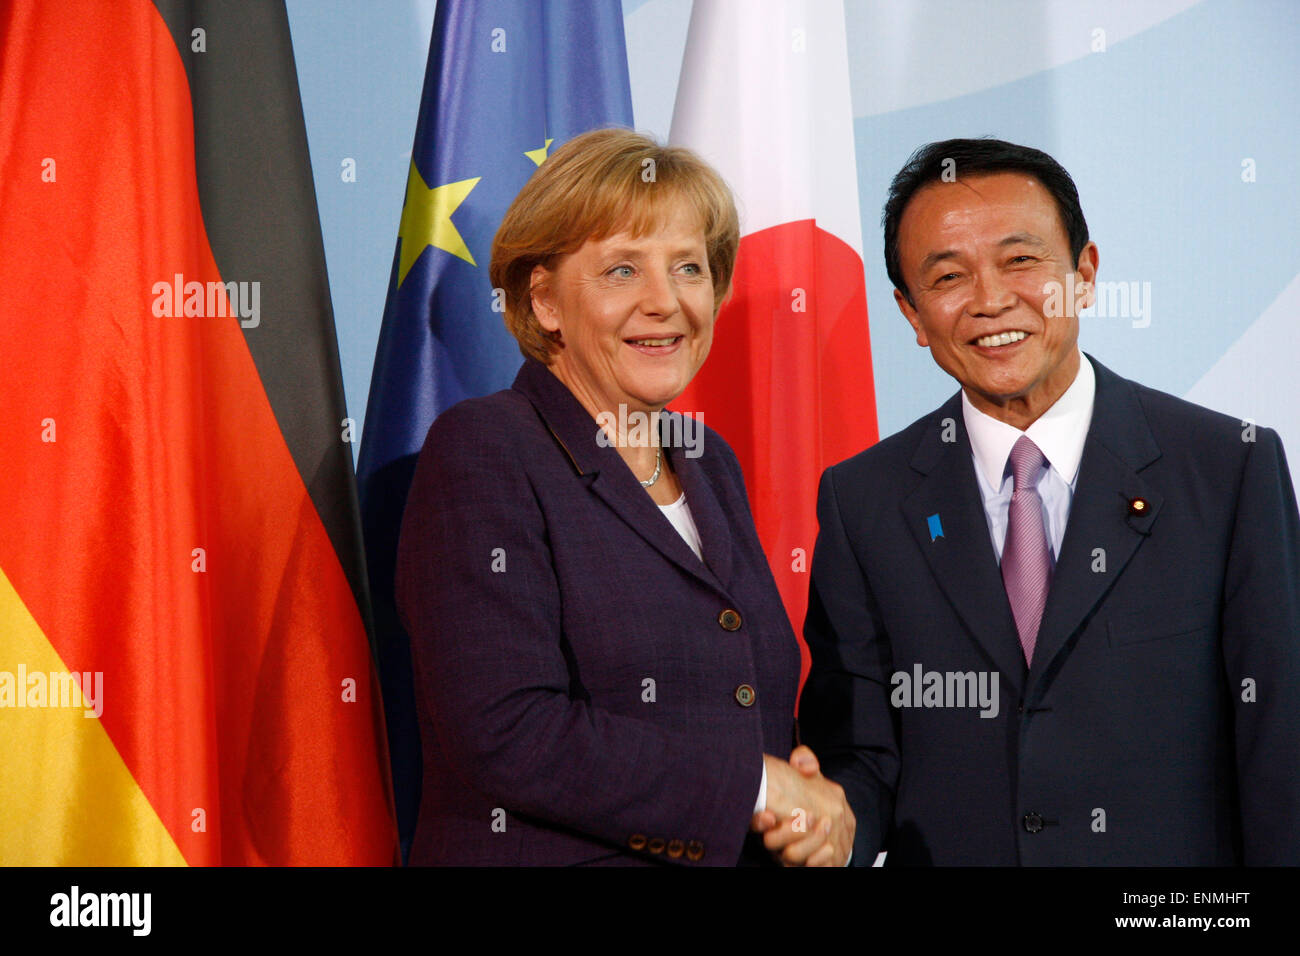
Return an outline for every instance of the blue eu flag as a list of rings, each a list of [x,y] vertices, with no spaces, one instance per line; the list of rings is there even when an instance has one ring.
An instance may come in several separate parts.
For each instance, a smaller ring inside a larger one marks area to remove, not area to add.
[[[422,760],[413,697],[409,641],[396,616],[393,591],[395,557],[400,523],[416,459],[436,415],[459,401],[509,387],[522,360],[516,341],[505,329],[501,301],[494,298],[488,275],[491,241],[512,199],[551,151],[579,133],[604,126],[633,124],[620,0],[439,0],[393,267],[372,378],[358,465],[358,482],[403,858],[407,856],[419,803]]]

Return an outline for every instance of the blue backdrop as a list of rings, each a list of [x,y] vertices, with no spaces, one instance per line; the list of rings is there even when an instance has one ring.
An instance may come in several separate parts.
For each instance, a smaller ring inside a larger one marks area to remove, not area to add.
[[[881,434],[889,434],[940,403],[955,387],[915,342],[894,305],[883,265],[879,217],[888,180],[915,146],[942,137],[989,134],[1031,144],[1056,156],[1074,175],[1101,259],[1100,278],[1139,292],[1142,309],[1083,319],[1082,346],[1122,375],[1280,430],[1300,479],[1300,376],[1295,375],[1300,311],[1300,7],[1290,0],[1102,0],[1092,3],[847,0],[846,6],[858,155],[865,266]],[[434,12],[433,0],[288,0],[320,207],[350,414],[361,427],[403,200]],[[668,131],[691,0],[623,0],[635,126],[664,138]],[[347,181],[347,160],[355,162],[355,181]]]

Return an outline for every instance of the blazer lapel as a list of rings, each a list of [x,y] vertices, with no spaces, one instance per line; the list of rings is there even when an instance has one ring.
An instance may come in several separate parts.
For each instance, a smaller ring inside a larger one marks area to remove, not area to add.
[[[621,474],[617,468],[607,467],[596,473],[590,489],[628,525],[664,556],[684,570],[705,582],[715,589],[725,590],[710,568],[699,559],[619,458],[617,465],[623,469]],[[700,524],[701,516],[688,490],[688,500],[702,540],[701,548],[705,555],[709,555],[710,537],[716,537],[716,533],[705,524]],[[611,447],[610,452],[617,457],[617,453]]]
[[[991,539],[978,486],[958,393],[936,412],[911,461],[911,467],[925,476],[920,485],[901,503],[906,522],[929,563],[939,587],[1017,697],[1024,682],[1025,663]],[[943,441],[945,420],[952,420],[955,440]],[[932,530],[942,535],[932,537]]]
[[[1060,555],[1051,584],[1035,648],[1028,686],[1030,694],[1045,685],[1044,678],[1054,670],[1067,642],[1115,582],[1144,539],[1151,533],[1164,498],[1138,472],[1161,456],[1132,385],[1089,357],[1096,371],[1096,389],[1092,421],[1085,445]],[[1141,516],[1130,514],[1130,503],[1140,497],[1148,503]]]
[[[670,458],[683,489],[694,521],[700,534],[704,560],[722,585],[730,586],[732,571],[732,545],[731,528],[710,480],[698,457],[688,457],[681,449],[665,446],[665,456]],[[688,418],[679,423],[682,427],[702,429],[703,426]],[[678,413],[665,412],[661,419],[661,427],[668,430],[669,415],[680,417]],[[679,431],[672,434],[683,434]]]
[[[663,556],[715,589],[726,591],[711,567],[701,562],[629,470],[615,447],[598,444],[598,424],[562,382],[537,360],[526,359],[512,386],[527,397],[579,476],[590,478],[590,491]],[[692,476],[682,481],[692,513],[700,531],[704,555],[712,560],[711,550],[717,552],[729,574],[730,564],[730,544],[721,512],[703,477],[693,475],[694,462],[680,470]]]

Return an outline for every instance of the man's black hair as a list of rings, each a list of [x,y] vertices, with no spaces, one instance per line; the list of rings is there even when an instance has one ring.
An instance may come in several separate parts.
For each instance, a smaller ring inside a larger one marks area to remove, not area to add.
[[[1088,229],[1081,207],[1076,186],[1068,172],[1048,154],[1036,149],[990,138],[975,139],[953,139],[926,144],[915,151],[893,179],[882,216],[887,274],[897,289],[912,303],[912,298],[901,272],[898,245],[899,225],[906,207],[916,192],[930,182],[998,172],[1022,172],[1036,177],[1053,196],[1069,242],[1072,265],[1077,265],[1079,256],[1089,239]]]

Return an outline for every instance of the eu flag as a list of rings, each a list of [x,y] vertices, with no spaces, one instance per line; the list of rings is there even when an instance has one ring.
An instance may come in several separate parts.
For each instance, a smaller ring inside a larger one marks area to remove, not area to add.
[[[409,641],[396,616],[393,593],[394,565],[400,523],[416,459],[436,415],[459,401],[509,387],[523,358],[503,323],[503,303],[487,279],[492,238],[510,202],[552,149],[590,128],[633,124],[620,0],[439,0],[395,255],[372,378],[358,464],[358,482],[403,858],[407,853],[419,803],[422,759],[414,707]]]

